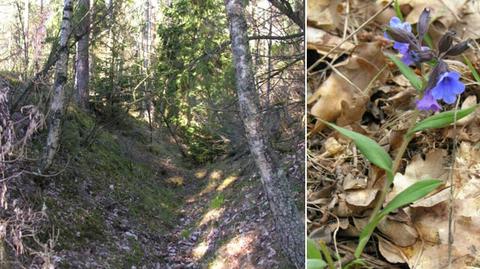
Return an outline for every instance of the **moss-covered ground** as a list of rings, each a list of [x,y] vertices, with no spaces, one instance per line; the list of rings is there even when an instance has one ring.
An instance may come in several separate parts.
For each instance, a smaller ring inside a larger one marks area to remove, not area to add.
[[[44,232],[41,239],[45,240],[53,234],[58,235],[54,249],[58,268],[135,268],[164,268],[168,265],[185,266],[192,264],[198,268],[243,268],[248,265],[257,268],[289,268],[280,252],[271,252],[279,247],[272,240],[271,232],[273,228],[267,204],[254,166],[247,154],[235,159],[225,158],[216,162],[199,166],[183,158],[170,137],[159,132],[155,132],[153,142],[145,124],[129,116],[116,120],[114,124],[97,119],[71,106],[67,111],[62,135],[61,148],[51,173],[56,175],[42,180],[42,188],[31,200],[39,207],[46,208],[49,232]],[[302,182],[293,185],[299,199],[299,210],[303,209]],[[33,146],[32,152],[41,152],[41,142]]]

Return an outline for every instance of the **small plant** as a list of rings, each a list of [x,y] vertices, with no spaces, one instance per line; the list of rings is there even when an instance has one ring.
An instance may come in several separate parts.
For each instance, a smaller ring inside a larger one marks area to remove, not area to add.
[[[210,203],[210,208],[215,209],[217,209],[223,206],[224,202],[224,195],[220,193],[213,198]]]
[[[386,29],[385,37],[393,42],[393,48],[401,54],[401,58],[390,54],[385,54],[399,69],[417,91],[416,109],[402,143],[394,160],[390,156],[382,147],[373,140],[363,135],[324,121],[324,123],[352,140],[362,154],[374,165],[385,171],[385,180],[383,188],[368,223],[359,236],[359,242],[354,254],[355,259],[349,265],[362,263],[360,257],[364,249],[376,227],[387,215],[395,210],[414,202],[429,194],[442,184],[442,181],[435,179],[421,180],[412,185],[393,198],[386,206],[382,208],[387,194],[390,190],[394,177],[398,170],[400,162],[410,142],[415,134],[424,130],[445,127],[470,114],[478,107],[476,106],[461,110],[455,110],[438,113],[418,122],[416,122],[421,111],[437,112],[442,109],[440,102],[448,104],[454,104],[460,94],[464,92],[465,86],[460,80],[460,74],[449,69],[448,64],[444,61],[445,57],[459,55],[469,48],[469,40],[453,44],[455,32],[449,31],[443,35],[437,45],[438,50],[423,45],[429,25],[430,11],[427,7],[421,14],[417,26],[416,35],[413,34],[411,25],[397,17],[393,17]],[[322,268],[328,266],[328,261],[323,257],[318,249],[309,240],[307,252],[309,268]],[[421,72],[420,77],[410,67],[414,66]],[[428,75],[424,73],[427,66],[431,70]]]

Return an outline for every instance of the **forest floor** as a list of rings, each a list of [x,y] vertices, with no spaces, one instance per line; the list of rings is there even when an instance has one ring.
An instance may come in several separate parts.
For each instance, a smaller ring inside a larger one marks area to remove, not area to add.
[[[43,180],[41,191],[37,184],[24,179],[22,190],[24,197],[34,197],[31,202],[45,209],[49,230],[54,232],[43,235],[43,239],[55,237],[55,246],[49,255],[60,268],[291,268],[272,240],[274,231],[268,205],[253,163],[247,154],[220,158],[214,163],[198,166],[182,158],[170,137],[161,133],[155,133],[155,141],[150,143],[148,130],[144,124],[130,117],[121,120],[121,128],[111,124],[107,127],[95,128],[95,121],[91,116],[69,108],[65,125],[62,144],[63,152],[59,152],[60,160],[53,169],[62,172],[57,176]],[[295,186],[300,211],[303,204],[303,183],[300,178]],[[286,159],[298,158],[300,164],[304,157],[291,154]],[[298,173],[303,167],[290,167],[290,172]]]
[[[480,237],[471,235],[480,233],[480,148],[479,75],[480,59],[478,22],[480,18],[480,5],[465,1],[396,1],[397,9],[389,5],[394,1],[348,1],[312,0],[308,2],[307,53],[308,70],[307,99],[308,107],[307,170],[307,235],[316,243],[324,242],[332,257],[340,257],[334,264],[340,268],[358,254],[359,239],[377,206],[385,206],[414,184],[429,179],[441,180],[442,184],[427,196],[402,206],[380,222],[361,256],[366,264],[363,268],[479,268]],[[453,124],[447,124],[408,134],[414,125],[432,116],[432,111],[420,111],[417,101],[425,96],[403,74],[410,72],[427,77],[435,85],[439,85],[432,74],[435,65],[411,66],[401,71],[391,59],[402,56],[391,41],[384,36],[386,28],[400,18],[417,33],[419,17],[424,12],[431,12],[428,32],[429,42],[422,43],[433,51],[439,50],[447,30],[456,32],[454,45],[469,40],[471,47],[460,55],[450,55],[445,59],[451,71],[460,75],[465,89],[453,105],[440,101],[442,112],[456,114],[458,110],[476,106],[476,111]],[[364,156],[361,148],[346,137],[326,126],[324,120],[371,138],[393,159],[397,158],[398,167],[394,171],[392,179],[385,185],[385,174]],[[389,190],[386,199],[382,199],[381,190]]]

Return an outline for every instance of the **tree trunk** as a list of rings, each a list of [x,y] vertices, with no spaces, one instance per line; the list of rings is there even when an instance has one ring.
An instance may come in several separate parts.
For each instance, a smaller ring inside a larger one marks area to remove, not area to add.
[[[152,8],[150,0],[146,0],[145,5],[145,14],[144,12],[145,20],[145,26],[143,30],[143,72],[145,77],[144,86],[144,99],[142,109],[142,114],[144,119],[146,118],[148,121],[150,132],[150,141],[152,144],[153,136],[153,125],[152,120],[154,109],[151,92],[150,85],[150,79],[149,74],[150,70],[150,54],[151,42],[152,16],[151,12]]]
[[[75,86],[74,97],[75,101],[80,108],[86,109],[88,107],[89,89],[88,91],[89,77],[89,43],[90,21],[90,14],[89,10],[90,6],[90,0],[78,0],[78,7],[80,11],[80,16],[82,19],[78,28],[77,36],[80,36],[80,38],[77,42],[76,53],[76,63]]]
[[[300,4],[297,0],[298,10],[294,11],[289,1],[287,0],[269,0],[269,2],[296,24],[303,30],[304,28],[304,13],[303,15],[304,6],[303,1],[300,1]]]
[[[251,153],[260,172],[262,182],[274,220],[279,243],[286,257],[298,268],[304,268],[304,225],[298,209],[292,196],[288,181],[277,160],[274,155],[267,137],[263,135],[259,110],[259,104],[258,95],[255,89],[254,77],[247,33],[247,26],[244,14],[244,0],[225,0],[227,15],[229,20],[233,57],[236,73],[236,85],[240,108]]]
[[[47,121],[48,127],[48,133],[46,145],[42,160],[41,169],[43,171],[47,170],[51,165],[59,146],[60,135],[61,131],[61,123],[65,106],[65,91],[64,87],[67,80],[68,45],[68,40],[71,33],[71,19],[73,7],[72,4],[72,0],[65,0],[64,3],[63,17],[61,25],[59,47],[59,56],[55,66],[55,80],[53,86],[53,97],[50,104],[49,116]]]

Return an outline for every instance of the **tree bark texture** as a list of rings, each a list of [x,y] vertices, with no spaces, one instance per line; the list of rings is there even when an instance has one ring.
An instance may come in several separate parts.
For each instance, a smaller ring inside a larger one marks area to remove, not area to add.
[[[62,120],[65,107],[65,84],[67,80],[68,47],[68,40],[71,33],[71,20],[73,7],[72,0],[65,0],[64,5],[63,16],[61,25],[59,45],[59,56],[55,66],[55,80],[53,86],[53,96],[50,105],[50,109],[47,120],[48,130],[47,140],[44,154],[42,158],[41,171],[47,170],[51,165],[55,155],[59,147]]]
[[[304,224],[291,194],[292,192],[285,174],[281,169],[268,141],[268,137],[263,134],[261,123],[262,116],[259,112],[259,99],[255,88],[254,77],[247,33],[247,26],[244,12],[245,8],[243,0],[225,0],[226,9],[229,22],[231,43],[236,74],[236,86],[240,109],[251,153],[260,172],[262,182],[276,226],[278,242],[287,258],[298,268],[304,268]]]
[[[90,0],[78,0],[78,7],[80,14],[81,19],[76,35],[78,37],[80,37],[77,42],[76,51],[76,63],[75,86],[74,97],[75,101],[80,108],[85,109],[88,107],[89,90],[88,88],[89,80],[89,43],[90,21],[90,14],[89,10],[90,6]]]

